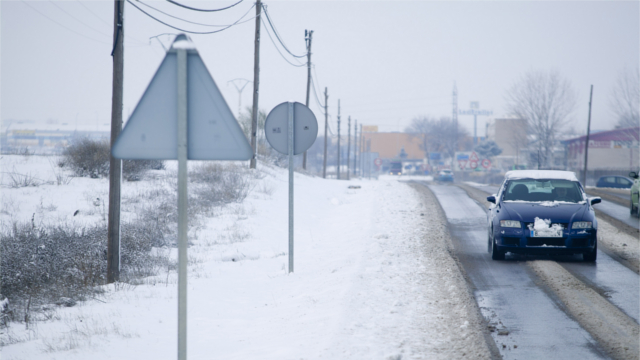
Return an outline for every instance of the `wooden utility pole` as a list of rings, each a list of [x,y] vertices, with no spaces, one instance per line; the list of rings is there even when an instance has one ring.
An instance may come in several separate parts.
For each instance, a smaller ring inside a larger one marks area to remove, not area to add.
[[[305,38],[307,45],[307,59],[308,75],[307,84],[306,101],[305,105],[309,108],[310,89],[311,75],[311,47],[313,30],[308,30],[310,31],[305,30]],[[306,171],[307,165],[307,150],[305,150],[303,154],[303,162],[302,166]]]
[[[257,132],[259,111],[258,106],[259,84],[259,61],[260,39],[260,31],[261,9],[262,9],[261,0],[256,0],[256,20],[255,31],[254,54],[254,69],[253,92],[252,122],[251,139],[251,146],[253,151],[253,155],[250,161],[250,169],[256,169],[257,144],[256,137]]]
[[[588,120],[588,124],[585,145],[584,170],[583,173],[582,181],[583,187],[587,188],[586,187],[587,175],[588,156],[588,152],[590,133],[590,129],[591,111],[592,103],[593,85],[591,85],[590,96],[589,107]]]
[[[328,125],[328,91],[326,86],[325,88],[325,104],[324,111],[325,119],[324,140],[324,145],[323,166],[323,178],[327,179],[326,178],[327,153],[327,139],[328,133],[327,135]]]
[[[120,262],[120,206],[121,194],[122,160],[114,158],[110,153],[109,190],[108,238],[107,261],[107,282],[111,283],[119,281]],[[123,45],[124,37],[123,20],[124,4],[123,0],[114,0],[114,46],[112,52],[113,68],[112,91],[111,136],[110,144],[112,148],[122,129],[123,89]]]
[[[349,115],[348,120],[348,139],[347,158],[347,166],[346,179],[349,180],[350,180],[350,146],[351,134],[350,136],[351,128],[351,120]]]
[[[357,152],[358,137],[357,124],[357,120],[355,120],[354,131],[354,156],[353,171],[353,175],[356,176],[357,176],[357,158],[358,150]]]
[[[364,144],[363,131],[363,126],[361,123],[360,130],[360,142],[359,146],[360,152],[360,169],[361,177],[364,177]]]
[[[337,126],[337,178],[339,181],[340,177],[340,101],[338,98],[338,105]]]

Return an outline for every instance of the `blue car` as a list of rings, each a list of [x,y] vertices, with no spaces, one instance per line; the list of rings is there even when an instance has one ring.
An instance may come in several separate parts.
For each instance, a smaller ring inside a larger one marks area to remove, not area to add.
[[[493,203],[488,212],[488,248],[493,260],[504,260],[506,252],[530,254],[581,254],[585,262],[595,262],[597,255],[597,221],[592,205],[602,202],[599,197],[588,198],[573,172],[537,170],[517,170],[507,172],[504,181],[497,194],[487,197],[487,201]]]

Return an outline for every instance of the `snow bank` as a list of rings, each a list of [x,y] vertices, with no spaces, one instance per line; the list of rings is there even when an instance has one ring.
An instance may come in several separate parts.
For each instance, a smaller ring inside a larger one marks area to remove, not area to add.
[[[427,246],[430,215],[411,188],[394,177],[372,180],[336,181],[295,174],[295,273],[288,274],[288,183],[286,170],[261,166],[261,178],[244,203],[225,207],[201,224],[194,224],[190,229],[188,305],[188,353],[190,359],[316,359],[424,358],[447,359],[478,353],[465,342],[474,331],[465,318],[468,305],[460,302],[462,288],[450,276],[456,265],[446,250]],[[139,285],[119,284],[104,286],[105,294],[100,299],[77,303],[74,307],[56,308],[56,320],[41,322],[27,330],[23,326],[13,325],[1,336],[3,341],[21,339],[16,343],[5,342],[2,359],[93,359],[172,358],[177,351],[177,276],[174,269],[165,269],[157,276],[146,278]],[[3,190],[3,200],[10,198],[20,207],[14,218],[29,218],[33,212],[55,200],[55,206],[41,213],[50,220],[68,221],[77,208],[84,223],[104,221],[95,198],[105,198],[109,183],[104,179],[74,178],[70,185]],[[135,201],[135,194],[153,189],[153,179],[123,184],[123,200]],[[175,258],[178,254],[175,248],[162,248]],[[348,189],[349,185],[360,185],[360,189]],[[49,167],[40,167],[43,172],[51,171]]]

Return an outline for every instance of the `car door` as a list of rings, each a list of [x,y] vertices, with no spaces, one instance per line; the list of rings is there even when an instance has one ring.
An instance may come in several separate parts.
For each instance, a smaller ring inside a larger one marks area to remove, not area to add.
[[[623,177],[618,177],[617,180],[617,187],[622,188],[629,188],[632,186],[632,182],[627,179]]]

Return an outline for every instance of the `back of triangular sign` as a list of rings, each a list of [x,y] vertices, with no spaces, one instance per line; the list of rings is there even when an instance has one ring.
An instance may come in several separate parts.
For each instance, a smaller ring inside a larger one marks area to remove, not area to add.
[[[187,97],[188,159],[197,160],[249,160],[253,154],[252,148],[199,55],[196,50],[183,50],[188,52]],[[114,144],[112,152],[114,157],[124,159],[177,159],[177,61],[176,50],[172,48],[167,54],[120,135]]]

